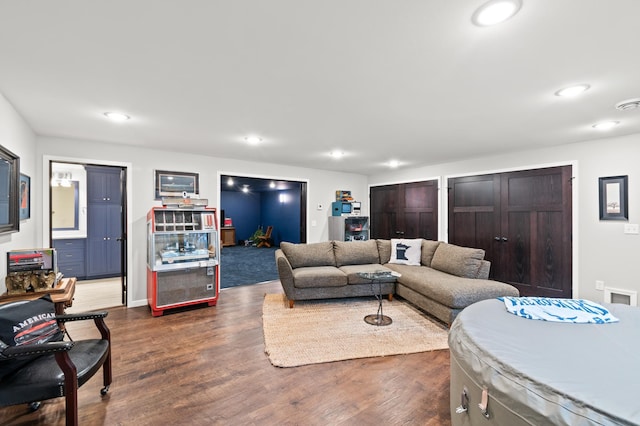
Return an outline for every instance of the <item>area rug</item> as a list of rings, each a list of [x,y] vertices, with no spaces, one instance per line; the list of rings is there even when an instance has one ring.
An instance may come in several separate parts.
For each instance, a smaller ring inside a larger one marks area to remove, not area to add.
[[[265,352],[274,366],[281,367],[290,367],[360,358],[374,357],[414,353],[448,348],[447,339],[448,331],[445,326],[429,319],[407,303],[399,300],[383,300],[383,314],[392,317],[393,323],[387,326],[376,326],[365,323],[364,316],[377,313],[378,302],[374,298],[340,299],[320,301],[297,301],[293,309],[289,309],[287,300],[283,294],[266,294],[263,306],[263,327],[265,343]]]

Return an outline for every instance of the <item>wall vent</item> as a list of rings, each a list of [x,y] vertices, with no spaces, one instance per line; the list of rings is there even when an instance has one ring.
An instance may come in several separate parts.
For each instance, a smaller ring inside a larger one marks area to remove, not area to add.
[[[637,292],[635,291],[621,289],[608,287],[604,287],[604,303],[616,303],[625,304],[633,306],[637,306]]]

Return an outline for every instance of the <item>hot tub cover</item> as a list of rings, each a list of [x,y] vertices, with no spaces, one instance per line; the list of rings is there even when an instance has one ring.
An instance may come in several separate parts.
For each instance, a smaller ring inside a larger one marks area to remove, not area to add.
[[[449,337],[452,364],[456,364],[477,381],[476,385],[488,387],[490,407],[492,399],[501,403],[529,424],[584,425],[640,425],[640,308],[616,304],[603,304],[620,322],[604,324],[582,324],[528,320],[508,313],[502,300],[492,299],[476,303],[463,310],[452,324]]]

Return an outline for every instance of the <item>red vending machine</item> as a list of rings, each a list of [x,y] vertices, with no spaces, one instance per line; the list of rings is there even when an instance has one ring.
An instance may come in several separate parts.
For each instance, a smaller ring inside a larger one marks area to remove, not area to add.
[[[219,293],[219,238],[217,228],[216,208],[196,206],[179,206],[173,207],[166,205],[162,207],[155,207],[150,210],[147,216],[148,246],[147,259],[147,292],[148,302],[153,316],[162,316],[165,310],[173,308],[206,303],[210,306],[216,305]]]

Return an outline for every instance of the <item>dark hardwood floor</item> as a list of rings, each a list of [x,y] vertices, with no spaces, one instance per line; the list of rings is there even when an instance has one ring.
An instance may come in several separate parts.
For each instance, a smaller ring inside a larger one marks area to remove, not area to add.
[[[107,321],[112,333],[114,379],[107,397],[100,397],[101,373],[96,374],[79,392],[79,417],[81,425],[157,425],[180,424],[207,425],[358,425],[373,424],[396,425],[450,425],[449,402],[449,350],[443,350],[416,354],[354,360],[290,368],[273,367],[264,353],[261,312],[264,293],[282,293],[279,282],[223,289],[217,306],[186,310],[154,318],[147,307],[111,309]],[[30,414],[25,405],[0,408],[0,425],[64,425],[64,398],[44,401],[39,411]],[[93,323],[85,324],[71,323],[69,329],[74,339],[93,335]]]

